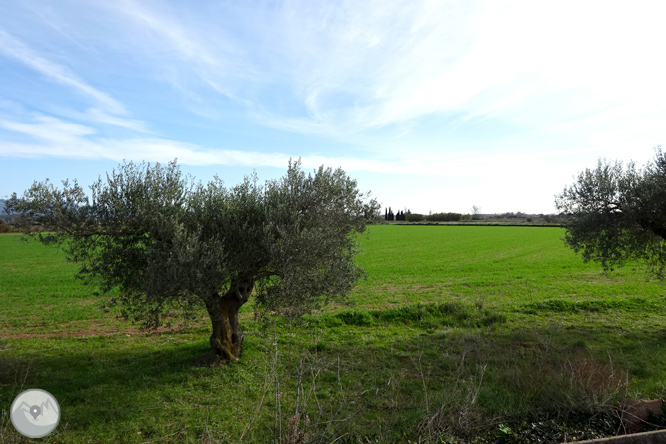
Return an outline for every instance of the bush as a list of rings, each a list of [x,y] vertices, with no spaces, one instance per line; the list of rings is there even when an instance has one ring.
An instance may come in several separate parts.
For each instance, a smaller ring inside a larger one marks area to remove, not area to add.
[[[0,219],[0,233],[7,233],[14,232],[13,228],[9,225],[2,219]]]
[[[462,214],[458,213],[437,213],[426,216],[427,221],[438,222],[457,222],[462,221]]]
[[[424,215],[416,213],[406,213],[405,215],[407,223],[408,222],[419,222],[424,220]]]

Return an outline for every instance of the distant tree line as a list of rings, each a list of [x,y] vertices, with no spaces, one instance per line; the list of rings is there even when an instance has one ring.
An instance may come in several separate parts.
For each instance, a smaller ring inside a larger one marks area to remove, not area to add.
[[[384,217],[385,221],[406,221],[406,213],[403,211],[398,211],[398,213],[393,213],[392,209],[389,206],[389,208],[385,210],[385,215]]]
[[[423,221],[423,220],[431,222],[455,222],[466,221],[471,220],[471,215],[464,215],[460,213],[445,213],[435,213],[427,215],[415,214],[410,214],[410,219],[414,219],[414,221]]]
[[[497,215],[497,217],[510,219],[517,218],[525,218],[529,217],[529,215],[525,213],[519,211],[515,213],[513,212],[508,212]]]
[[[498,214],[481,214],[477,213],[471,214],[466,214],[451,212],[446,212],[434,213],[426,215],[425,214],[413,213],[409,210],[394,213],[390,207],[385,209],[384,221],[395,221],[418,222],[461,222],[487,220],[487,221],[513,219],[525,219],[529,223],[534,222],[551,224],[560,223],[562,215],[529,214],[521,212],[509,212]]]
[[[418,222],[422,221],[439,222],[455,222],[472,220],[472,216],[468,214],[454,213],[437,213],[426,215],[417,213],[413,213],[409,210],[405,211],[399,211],[395,214],[392,210],[390,206],[389,208],[385,209],[385,215],[384,217],[385,221],[397,221]]]

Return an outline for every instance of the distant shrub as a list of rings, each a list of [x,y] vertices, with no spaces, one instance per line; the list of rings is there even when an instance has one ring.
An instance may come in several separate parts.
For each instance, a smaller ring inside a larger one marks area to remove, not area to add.
[[[555,216],[551,215],[545,215],[543,218],[546,223],[553,223],[557,222],[557,220]]]
[[[7,233],[14,232],[13,228],[2,219],[0,219],[0,233]]]
[[[458,213],[437,213],[426,216],[426,220],[434,222],[457,222],[462,221],[462,214]]]
[[[413,213],[406,213],[405,216],[407,222],[418,222],[423,221],[425,217],[423,214]]]
[[[514,213],[515,212],[508,212],[501,214],[497,215],[501,218],[508,219],[524,218],[527,217],[527,213],[518,212]]]

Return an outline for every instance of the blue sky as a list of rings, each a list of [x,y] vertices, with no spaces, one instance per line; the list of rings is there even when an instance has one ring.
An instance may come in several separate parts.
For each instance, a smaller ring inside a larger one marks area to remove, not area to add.
[[[665,2],[403,1],[147,1],[115,0],[111,2],[26,0],[0,3],[0,198],[28,188],[34,180],[76,178],[86,185],[124,160],[164,162],[177,158],[183,170],[204,181],[217,174],[232,186],[255,169],[263,180],[283,175],[290,157],[301,158],[305,168],[341,166],[384,205],[423,213],[445,211],[468,212],[474,204],[486,212],[554,212],[553,198],[581,170],[595,165],[598,158],[633,160],[642,165],[652,157],[655,145],[666,145],[666,83],[663,79]]]

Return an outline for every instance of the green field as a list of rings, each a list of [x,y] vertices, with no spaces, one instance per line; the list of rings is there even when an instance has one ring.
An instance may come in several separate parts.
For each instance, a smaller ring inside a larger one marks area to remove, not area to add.
[[[622,399],[660,398],[666,395],[666,285],[630,266],[606,275],[594,264],[586,264],[560,241],[563,229],[547,227],[450,226],[371,225],[357,259],[368,275],[353,292],[349,306],[336,305],[293,326],[280,319],[265,327],[253,321],[252,306],[244,307],[245,348],[240,363],[213,368],[198,365],[196,360],[208,350],[207,317],[178,330],[145,333],[99,308],[101,300],[74,278],[76,269],[59,250],[21,241],[17,234],[0,235],[0,442],[30,442],[13,431],[8,412],[12,399],[24,389],[36,387],[50,391],[60,402],[63,414],[57,430],[40,442],[306,442],[310,440],[351,442],[559,442],[565,439],[613,434],[617,426],[614,409]]]

